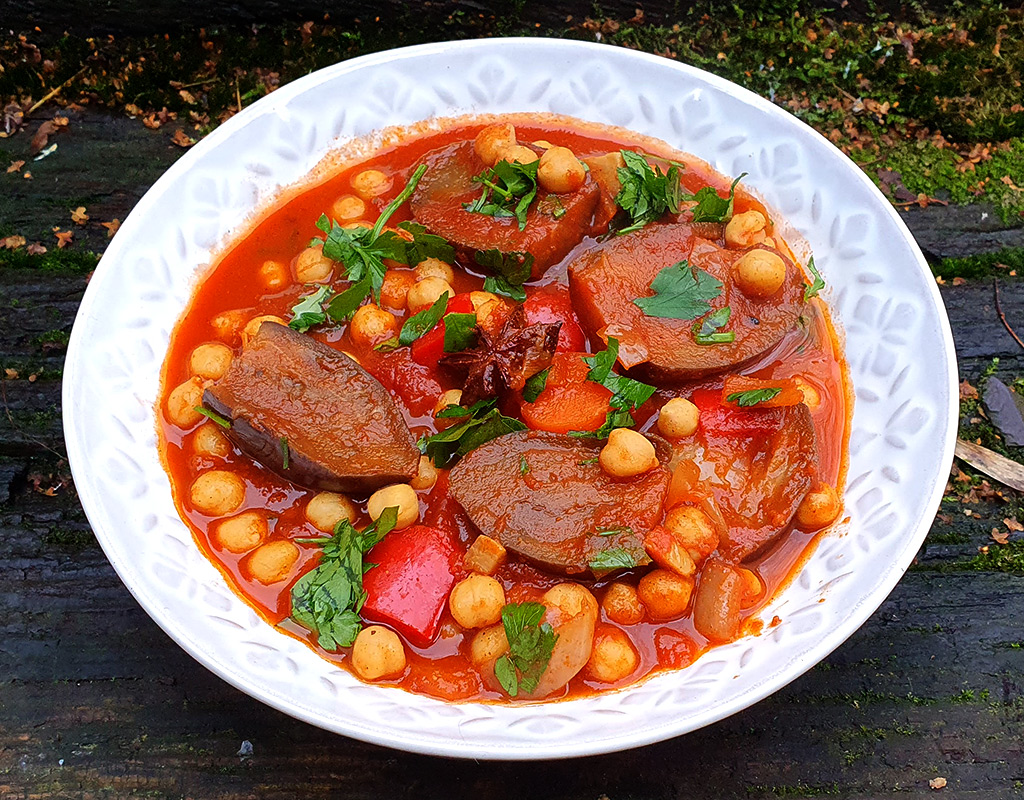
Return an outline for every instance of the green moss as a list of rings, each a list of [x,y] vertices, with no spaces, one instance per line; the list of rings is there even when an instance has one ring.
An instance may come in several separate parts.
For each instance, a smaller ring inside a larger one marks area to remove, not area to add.
[[[1009,541],[1006,545],[992,544],[988,545],[987,551],[979,553],[969,560],[959,565],[963,569],[1004,572],[1016,575],[1024,575],[1024,540],[1017,539]]]
[[[99,255],[91,252],[52,248],[42,255],[31,255],[23,248],[16,250],[0,249],[0,270],[37,270],[80,275],[84,275],[94,270],[99,260]]]
[[[45,350],[60,349],[66,349],[68,345],[70,337],[69,332],[58,329],[45,332],[34,338],[34,343],[39,347]]]
[[[841,794],[839,787],[834,783],[826,785],[812,785],[799,782],[794,785],[783,785],[775,786],[759,784],[747,787],[747,795],[752,796],[761,796],[791,798],[801,798],[825,796],[837,796]]]
[[[43,544],[69,554],[77,554],[88,548],[96,546],[97,542],[91,530],[87,528],[83,529],[50,528],[43,537]]]
[[[1019,276],[1024,277],[1024,247],[1012,247],[993,252],[957,258],[946,258],[933,265],[932,269],[935,274],[947,280],[957,277],[973,279],[995,276],[1005,277],[1010,270],[1016,270]]]
[[[937,530],[933,528],[929,533],[926,540],[926,544],[943,545],[965,545],[971,543],[971,537],[967,532],[960,530]]]

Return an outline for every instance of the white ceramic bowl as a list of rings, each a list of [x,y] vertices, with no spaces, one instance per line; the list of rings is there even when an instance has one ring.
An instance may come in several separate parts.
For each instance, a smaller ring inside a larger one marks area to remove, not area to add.
[[[881,603],[907,568],[930,526],[951,463],[956,421],[956,364],[946,316],[930,272],[904,224],[861,171],[818,134],[769,102],[714,76],[663,58],[603,45],[544,39],[488,40],[409,47],[346,61],[285,86],[233,118],[193,148],[152,187],[121,227],[90,282],[71,336],[64,381],[65,434],[76,487],[99,542],[122,579],[148,613],[197,660],[240,689],[290,715],[358,739],[423,753],[493,759],[551,758],[615,751],[698,729],[748,706],[801,675],[851,635]],[[825,537],[793,583],[762,611],[764,620],[780,616],[781,625],[711,651],[688,669],[659,675],[632,688],[579,700],[533,705],[450,704],[395,689],[363,684],[266,623],[233,593],[196,546],[172,503],[169,482],[158,457],[154,406],[168,337],[200,274],[218,249],[281,188],[300,182],[330,150],[384,127],[461,114],[515,111],[556,112],[652,135],[708,161],[725,175],[740,175],[807,240],[829,285],[824,294],[842,328],[856,397],[845,500],[850,525]]]

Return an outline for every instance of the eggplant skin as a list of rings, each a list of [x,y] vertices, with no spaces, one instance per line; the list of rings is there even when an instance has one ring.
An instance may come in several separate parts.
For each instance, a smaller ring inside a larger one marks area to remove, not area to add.
[[[232,422],[226,434],[242,452],[285,479],[308,489],[361,494],[369,493],[388,484],[408,482],[417,474],[420,454],[405,419],[385,388],[348,356],[286,326],[266,321],[223,376],[204,391],[203,406]]]
[[[604,442],[554,433],[524,430],[499,437],[468,453],[450,472],[449,491],[481,532],[501,542],[504,547],[551,571],[572,574],[592,572],[591,562],[604,550],[623,549],[640,565],[649,562],[643,547],[643,536],[661,521],[670,475],[671,444],[657,436],[651,436],[660,464],[648,472],[630,479],[613,478],[604,473],[596,461]]]

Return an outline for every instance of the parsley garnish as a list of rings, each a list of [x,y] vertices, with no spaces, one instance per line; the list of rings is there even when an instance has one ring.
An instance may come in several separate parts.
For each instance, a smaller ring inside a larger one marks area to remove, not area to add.
[[[550,371],[550,366],[530,377],[526,382],[522,391],[523,399],[527,402],[532,403],[536,401],[540,394],[544,391]]]
[[[526,301],[526,294],[521,285],[530,278],[534,257],[529,253],[516,251],[504,253],[496,249],[476,251],[473,256],[475,262],[488,270],[493,274],[485,278],[484,290],[503,295],[520,302]]]
[[[525,456],[520,456],[520,473],[522,477],[530,473],[530,467],[528,462]]]
[[[618,569],[628,569],[639,566],[635,556],[624,548],[616,547],[600,551],[589,563],[590,569],[600,572],[606,572]]]
[[[301,577],[291,590],[293,620],[318,635],[318,646],[330,652],[352,645],[361,627],[361,621],[358,613],[366,599],[366,593],[363,587],[363,574],[372,566],[364,563],[363,555],[396,526],[398,507],[389,507],[383,511],[374,524],[359,532],[346,520],[342,520],[335,528],[333,536],[297,540],[302,543],[321,545],[322,551],[321,560],[315,568]]]
[[[206,417],[221,427],[226,429],[230,429],[232,424],[230,420],[202,406],[195,406],[194,410],[201,415]]]
[[[536,197],[538,189],[537,180],[538,161],[525,164],[501,160],[493,167],[473,177],[472,181],[483,185],[481,196],[472,202],[462,204],[469,213],[477,213],[497,218],[514,217],[517,221],[520,232],[526,228],[529,207]]]
[[[622,526],[624,527],[598,529],[594,531],[595,534],[601,536],[610,536],[624,534],[634,535],[635,531],[629,526]]]
[[[726,306],[707,315],[702,319],[695,321],[692,330],[695,342],[699,345],[709,345],[733,342],[737,336],[731,331],[718,331],[728,323],[731,316],[731,306]]]
[[[468,409],[457,407],[448,407],[438,414],[436,418],[469,416],[466,420],[434,435],[422,437],[418,443],[421,452],[427,455],[438,468],[448,467],[456,460],[477,447],[500,436],[527,428],[525,424],[514,418],[503,416],[496,408],[497,398],[479,401]]]
[[[826,286],[825,281],[815,266],[813,255],[809,260],[807,266],[813,277],[813,282],[805,287],[804,296],[805,302],[814,297]]]
[[[282,469],[286,470],[289,469],[290,459],[290,451],[287,438],[285,437],[280,437],[279,443],[282,454]]]
[[[619,168],[617,172],[621,187],[615,199],[616,204],[630,215],[631,224],[619,231],[619,235],[637,230],[658,219],[666,212],[679,213],[680,205],[685,196],[679,177],[680,170],[676,164],[672,164],[666,173],[662,173],[659,166],[652,167],[644,156],[628,150],[620,150],[626,166]]]
[[[654,296],[638,298],[633,301],[647,316],[685,320],[692,320],[705,314],[710,310],[710,301],[720,296],[723,284],[706,271],[692,267],[685,259],[659,271],[649,286],[655,292]]]
[[[409,345],[431,330],[444,315],[446,310],[449,297],[448,292],[444,292],[431,306],[411,316],[405,321],[399,334],[397,346],[405,346]]]
[[[619,343],[615,337],[609,337],[606,349],[590,357],[583,357],[583,361],[591,368],[586,378],[602,385],[614,393],[609,402],[610,409],[602,426],[595,431],[571,431],[570,435],[581,437],[606,438],[613,428],[632,426],[635,422],[630,411],[640,406],[650,398],[655,391],[655,387],[630,378],[613,373],[612,369],[618,357]]]
[[[549,663],[558,636],[549,623],[540,623],[546,609],[541,603],[526,602],[517,604],[508,604],[502,610],[502,619],[510,651],[498,659],[494,664],[495,675],[502,687],[510,697],[517,697],[520,691],[529,693],[535,690]]]
[[[747,173],[743,173],[731,183],[728,198],[719,197],[717,190],[709,186],[704,187],[689,199],[697,200],[697,204],[692,211],[693,215],[692,222],[697,223],[713,222],[718,223],[727,222],[733,216],[734,196],[736,186]]]
[[[444,343],[443,348],[445,353],[461,352],[475,345],[477,337],[477,321],[475,313],[460,313],[455,312],[444,315]]]
[[[741,407],[750,407],[772,399],[782,392],[782,387],[771,387],[767,388],[744,391],[731,394],[726,397],[726,402],[734,402]]]
[[[327,286],[321,286],[312,293],[301,297],[291,310],[294,318],[287,324],[298,332],[306,332],[309,328],[326,321],[327,315],[322,305],[331,297],[331,289]]]

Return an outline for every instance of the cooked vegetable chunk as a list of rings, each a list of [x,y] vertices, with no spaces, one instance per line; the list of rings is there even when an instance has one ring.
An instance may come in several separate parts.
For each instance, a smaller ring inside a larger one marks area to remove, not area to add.
[[[716,373],[758,357],[776,345],[795,325],[803,307],[804,284],[801,270],[781,255],[771,253],[786,264],[785,277],[778,291],[766,298],[751,297],[736,285],[732,268],[745,252],[721,248],[715,243],[697,236],[690,225],[656,225],[610,240],[580,255],[569,267],[574,306],[586,333],[606,338],[612,335],[620,341],[619,361],[626,367],[655,382],[687,380]],[[702,294],[695,290],[692,295],[711,298],[688,304],[678,303],[680,319],[649,315],[633,301],[653,297],[652,284],[662,271],[683,261],[700,272]],[[718,333],[735,333],[734,340],[700,344],[695,329],[705,317],[729,307],[727,322],[712,329]]]
[[[608,569],[594,566],[609,562],[607,553],[619,553],[635,565],[649,562],[643,548],[643,535],[660,521],[669,478],[666,464],[671,448],[661,439],[655,441],[659,464],[646,473],[630,479],[616,479],[604,473],[597,461],[603,443],[548,432],[522,431],[496,438],[468,454],[450,473],[450,492],[481,531],[506,547],[550,569],[571,573]]]
[[[597,185],[588,177],[578,190],[556,195],[541,190],[527,213],[525,228],[521,230],[514,217],[495,217],[467,211],[462,204],[470,203],[480,195],[482,185],[471,180],[487,167],[477,155],[471,141],[448,146],[427,155],[428,168],[411,200],[411,207],[416,220],[468,253],[497,249],[503,253],[526,252],[533,255],[533,278],[539,277],[550,266],[558,262],[588,233],[599,193]]]
[[[368,492],[387,484],[407,482],[418,474],[419,454],[413,436],[386,389],[347,356],[287,327],[267,321],[231,365],[223,378],[205,390],[203,401],[206,408],[232,421],[225,434],[244,452],[289,481],[314,489],[339,492]]]

